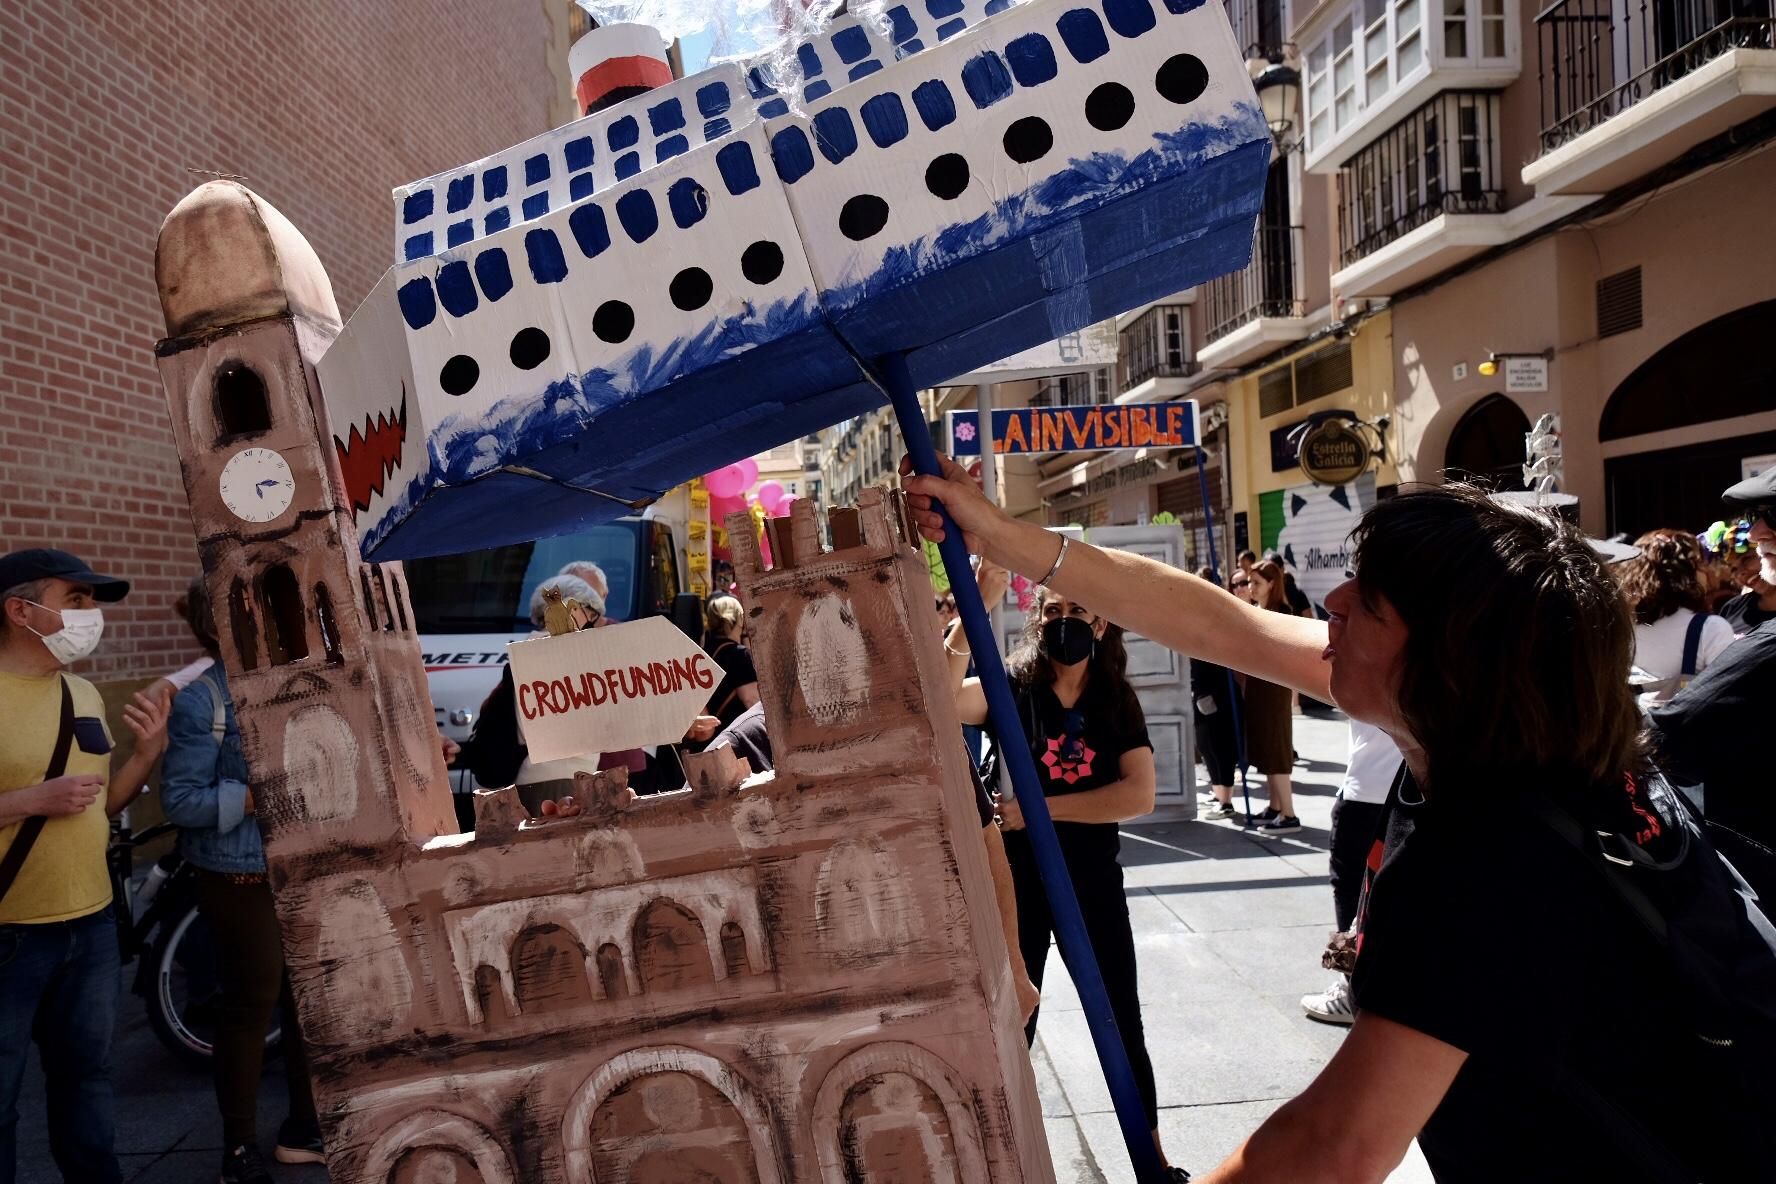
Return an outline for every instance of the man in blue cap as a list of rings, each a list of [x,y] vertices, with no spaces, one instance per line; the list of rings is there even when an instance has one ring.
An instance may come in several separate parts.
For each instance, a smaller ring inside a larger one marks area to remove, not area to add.
[[[1758,848],[1776,848],[1776,797],[1767,768],[1754,755],[1760,739],[1768,730],[1776,700],[1776,619],[1763,623],[1732,644],[1668,704],[1651,712],[1659,760],[1676,783],[1701,786],[1705,818],[1735,833],[1713,833],[1714,840],[1766,902],[1776,900],[1776,859]],[[1749,523],[1749,541],[1758,555],[1762,579],[1776,584],[1776,466],[1728,488],[1722,496],[1730,510]],[[1752,841],[1741,845],[1736,835]]]
[[[0,555],[0,823],[0,1184],[14,1184],[18,1101],[30,1039],[36,1037],[45,1074],[50,1147],[65,1182],[113,1184],[122,1178],[114,1150],[114,1117],[109,1061],[119,986],[119,956],[107,866],[108,820],[138,793],[165,745],[166,702],[139,694],[123,715],[137,741],[131,759],[111,770],[113,744],[98,690],[64,668],[92,654],[104,630],[101,603],[118,602],[128,591],[128,582],[99,574],[67,551],[38,548]]]

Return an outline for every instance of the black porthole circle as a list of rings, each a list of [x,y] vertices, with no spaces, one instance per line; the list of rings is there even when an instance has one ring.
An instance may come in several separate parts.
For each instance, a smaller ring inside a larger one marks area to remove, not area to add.
[[[966,189],[970,181],[970,170],[966,158],[956,153],[945,153],[933,159],[927,168],[925,175],[925,182],[929,192],[942,200],[952,200],[960,196]]]
[[[519,370],[530,370],[536,368],[549,357],[551,350],[550,340],[546,332],[534,326],[522,329],[513,336],[509,349],[510,360]]]
[[[698,267],[690,267],[682,270],[675,275],[669,286],[669,294],[674,305],[682,311],[695,311],[708,303],[713,293],[713,282],[708,272]]]
[[[1135,100],[1131,90],[1117,82],[1106,82],[1093,89],[1086,99],[1085,114],[1090,125],[1100,131],[1115,131],[1125,126],[1132,117],[1135,109]]]
[[[1036,116],[1027,116],[1014,121],[1007,129],[1003,138],[1003,146],[1009,158],[1020,164],[1028,164],[1040,159],[1052,148],[1054,141],[1053,131],[1046,121]]]
[[[1180,53],[1169,58],[1159,69],[1155,77],[1155,86],[1161,96],[1174,103],[1181,104],[1192,102],[1204,92],[1208,83],[1208,71],[1200,59],[1188,53]]]
[[[886,224],[889,213],[889,206],[885,200],[875,194],[860,194],[847,200],[841,210],[839,221],[840,230],[848,238],[854,241],[863,241],[880,232]]]
[[[476,384],[479,377],[479,365],[472,357],[459,354],[448,359],[441,369],[439,377],[440,387],[448,394],[455,396],[466,395]]]
[[[620,300],[610,300],[601,304],[594,313],[592,324],[594,334],[601,340],[610,344],[620,344],[628,339],[635,327],[635,313],[630,305]]]
[[[784,266],[784,253],[779,245],[769,240],[760,240],[754,242],[746,248],[741,257],[742,274],[751,284],[764,285],[775,281],[782,273]]]

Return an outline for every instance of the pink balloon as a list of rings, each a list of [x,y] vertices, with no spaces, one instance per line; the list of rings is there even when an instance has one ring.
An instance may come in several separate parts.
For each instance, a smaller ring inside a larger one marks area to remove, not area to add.
[[[735,513],[742,513],[746,511],[747,505],[744,498],[736,496],[727,497],[712,497],[710,503],[711,520],[719,524],[724,524],[728,515]]]
[[[744,483],[743,488],[749,488],[758,480],[759,468],[755,459],[749,457],[737,462],[734,467],[738,468],[743,475]]]
[[[744,492],[748,484],[744,479],[744,474],[738,465],[728,465],[706,474],[704,480],[712,498],[726,498],[738,496]]]
[[[777,505],[785,495],[786,491],[781,483],[773,480],[761,484],[756,493],[756,501],[769,512],[775,515]]]

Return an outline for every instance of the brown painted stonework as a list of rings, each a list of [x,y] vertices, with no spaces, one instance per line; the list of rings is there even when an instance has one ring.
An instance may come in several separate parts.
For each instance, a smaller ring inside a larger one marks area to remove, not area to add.
[[[901,501],[877,491],[833,518],[834,553],[824,553],[811,506],[771,524],[777,568],[765,570],[742,528],[736,558],[778,772],[756,777],[727,749],[690,758],[691,789],[636,801],[620,772],[580,776],[583,817],[534,823],[509,788],[477,796],[477,833],[457,835],[401,568],[361,564],[312,364],[337,332],[324,271],[300,234],[243,186],[218,181],[198,189],[166,219],[157,261],[174,336],[158,349],[192,511],[240,723],[336,1184],[513,1184],[1049,1181],[1053,1178],[926,578]],[[256,526],[234,518],[216,491],[223,463],[245,446],[275,449],[295,474],[296,498],[280,517]],[[268,426],[231,432],[216,393],[243,390],[242,366],[264,383]]]

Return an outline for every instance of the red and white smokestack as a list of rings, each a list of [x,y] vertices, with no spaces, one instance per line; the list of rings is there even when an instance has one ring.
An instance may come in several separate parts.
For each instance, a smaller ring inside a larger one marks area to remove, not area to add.
[[[672,81],[674,76],[662,38],[656,30],[646,25],[622,23],[596,27],[576,41],[570,49],[570,70],[575,79],[575,96],[581,117]]]

